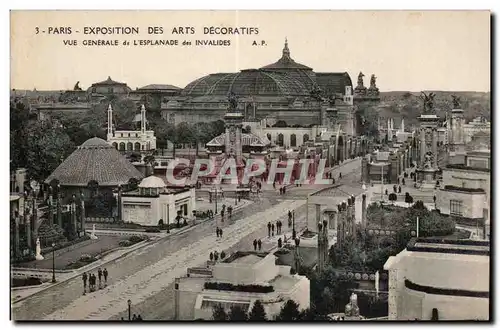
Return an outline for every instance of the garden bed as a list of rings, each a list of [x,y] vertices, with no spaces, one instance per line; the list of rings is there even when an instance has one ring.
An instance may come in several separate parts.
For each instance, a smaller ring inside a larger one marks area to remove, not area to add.
[[[119,244],[120,247],[129,247],[138,243],[144,241],[148,239],[148,237],[146,236],[132,235],[134,236],[131,236],[125,240],[120,241]]]
[[[11,287],[14,288],[24,287],[33,286],[37,286],[43,284],[43,280],[39,278],[35,277],[29,277],[25,278],[12,278],[11,281]]]
[[[99,259],[94,256],[88,255],[83,255],[76,261],[68,263],[64,269],[78,269],[85,266],[98,260]]]

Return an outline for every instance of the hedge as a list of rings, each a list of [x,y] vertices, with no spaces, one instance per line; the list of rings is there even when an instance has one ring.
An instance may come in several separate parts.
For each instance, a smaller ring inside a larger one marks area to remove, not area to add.
[[[274,286],[266,286],[250,284],[251,285],[236,285],[229,283],[206,282],[203,287],[208,290],[231,291],[245,292],[262,293],[267,293],[274,292]]]

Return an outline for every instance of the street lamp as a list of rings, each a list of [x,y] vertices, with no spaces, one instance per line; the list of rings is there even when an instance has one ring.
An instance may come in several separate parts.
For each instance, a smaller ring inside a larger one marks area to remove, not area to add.
[[[292,214],[292,239],[295,240],[296,238],[295,221],[295,211],[293,211]]]
[[[128,304],[128,320],[131,321],[131,304],[132,302],[129,298],[127,302]]]
[[[52,251],[53,263],[52,264],[52,283],[56,283],[55,272],[55,244],[53,241],[52,246],[53,250]]]

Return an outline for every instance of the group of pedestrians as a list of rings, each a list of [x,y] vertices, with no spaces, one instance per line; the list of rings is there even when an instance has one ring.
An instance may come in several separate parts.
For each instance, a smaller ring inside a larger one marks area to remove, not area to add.
[[[276,230],[276,234],[279,235],[282,233],[282,222],[279,220],[276,221],[276,226],[274,223],[268,222],[267,226],[268,228],[268,237],[270,237],[275,235],[275,228]]]
[[[262,248],[262,243],[261,239],[254,239],[253,244],[255,252],[256,251],[258,247],[259,252]]]
[[[222,237],[223,233],[223,230],[221,228],[217,227],[216,229],[216,233],[217,237]]]
[[[279,190],[280,190],[280,195],[285,195],[286,191],[286,186],[281,186]]]
[[[134,314],[133,315],[130,321],[141,321],[143,320],[141,315],[139,313],[138,315]],[[120,318],[122,319],[120,320],[125,321],[123,317]]]
[[[86,293],[87,287],[87,282],[88,280],[89,288],[89,292],[94,292],[96,289],[97,279],[98,279],[99,290],[100,289],[102,288],[102,278],[104,278],[104,286],[108,286],[107,285],[108,272],[106,268],[102,269],[98,267],[97,278],[96,275],[91,273],[87,274],[85,271],[82,275],[82,277],[84,288],[84,294]]]

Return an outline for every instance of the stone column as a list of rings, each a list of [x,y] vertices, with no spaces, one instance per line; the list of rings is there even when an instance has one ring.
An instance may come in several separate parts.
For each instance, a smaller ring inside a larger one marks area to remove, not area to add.
[[[73,198],[71,204],[71,221],[72,225],[71,229],[75,236],[76,234],[77,236],[78,226],[77,228],[77,223],[76,206],[75,195],[73,195]]]
[[[332,212],[332,221],[330,225],[330,228],[334,230],[337,230],[338,226],[338,213],[339,212],[336,211]]]
[[[319,204],[315,204],[315,216],[316,220],[315,223],[315,227],[313,228],[318,228],[318,224],[320,224],[322,222],[321,217],[321,205]]]
[[[120,185],[118,188],[117,205],[117,212],[118,222],[121,222],[122,220],[122,188]]]
[[[437,145],[438,139],[437,128],[433,128],[432,131],[432,144],[433,162],[433,168],[436,169],[438,168],[438,150]]]
[[[15,216],[14,218],[15,222],[14,245],[14,256],[17,257],[20,255],[20,243],[19,224],[19,220],[20,220],[19,216]]]
[[[81,231],[83,234],[81,235],[85,235],[85,210],[84,197],[82,193],[80,197],[81,198],[80,203],[80,217]]]
[[[28,248],[29,248],[31,252],[31,237],[32,231],[30,217],[31,217],[30,213],[29,206],[27,203],[27,199],[25,196],[25,200],[24,219],[26,221],[24,221],[26,228],[26,235]]]
[[[362,197],[362,210],[361,208],[362,216],[362,224],[363,228],[366,228],[367,220],[367,215],[366,196],[367,198],[366,194],[363,194]]]
[[[425,130],[426,129],[422,128],[420,130],[420,157],[418,161],[418,165],[421,166],[422,166],[425,159],[426,149],[425,142],[426,144],[425,137]]]
[[[60,196],[58,196],[57,203],[57,223],[60,228],[62,228],[62,202]]]

